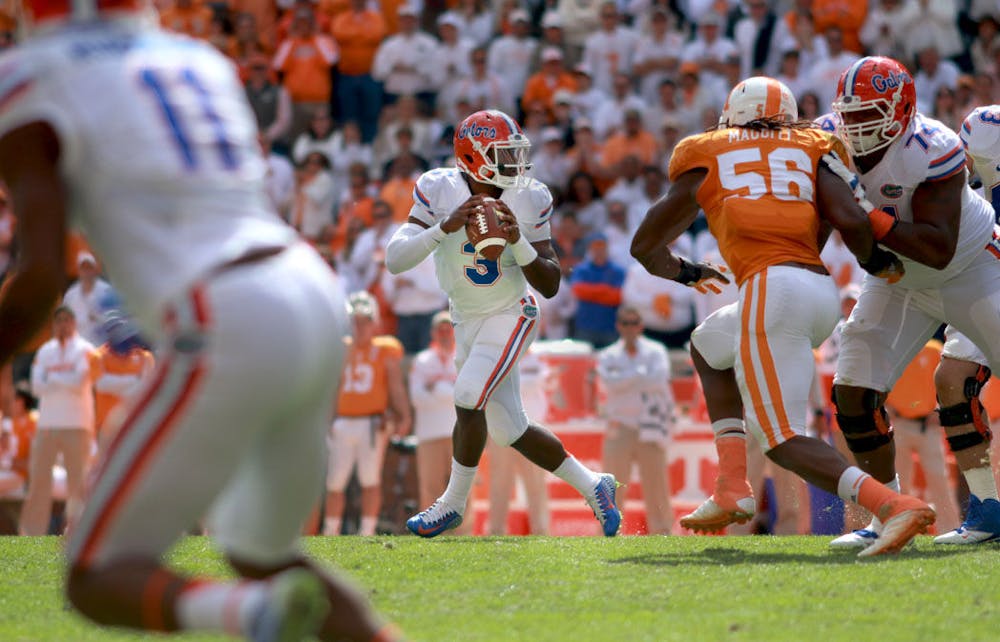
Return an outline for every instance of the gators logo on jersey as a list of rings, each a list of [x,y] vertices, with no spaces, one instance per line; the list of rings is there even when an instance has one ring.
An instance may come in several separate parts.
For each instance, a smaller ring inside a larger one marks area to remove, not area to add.
[[[893,184],[884,184],[880,190],[882,195],[887,198],[896,199],[900,198],[903,194],[903,190],[902,186]]]

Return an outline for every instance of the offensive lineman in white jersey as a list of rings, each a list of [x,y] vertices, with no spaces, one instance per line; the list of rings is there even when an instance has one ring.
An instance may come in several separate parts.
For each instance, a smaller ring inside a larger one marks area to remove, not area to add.
[[[457,343],[455,397],[457,419],[453,434],[453,460],[449,483],[443,495],[427,509],[407,521],[407,527],[418,536],[433,537],[460,525],[488,433],[500,445],[514,447],[531,461],[569,483],[585,497],[607,536],[615,536],[622,520],[615,501],[617,483],[612,475],[595,473],[567,453],[557,436],[529,420],[522,406],[517,363],[536,335],[539,311],[537,303],[527,289],[528,284],[548,298],[558,291],[561,270],[550,240],[551,195],[545,185],[526,176],[530,143],[518,124],[505,113],[491,109],[470,114],[456,129],[454,144],[457,167],[431,170],[418,178],[408,222],[398,229],[386,249],[386,268],[395,275],[413,268],[433,252],[440,285],[449,296]],[[508,243],[498,261],[490,261],[476,253],[465,232],[466,220],[492,197]]]
[[[895,285],[866,277],[860,298],[845,327],[833,390],[839,425],[860,466],[891,488],[897,487],[892,432],[883,406],[885,397],[900,374],[942,322],[949,323],[987,351],[986,359],[994,369],[1000,364],[1000,286],[1000,246],[995,235],[993,209],[966,184],[965,153],[957,135],[942,124],[917,113],[914,83],[906,69],[895,60],[868,56],[854,63],[842,75],[834,108],[865,192],[860,197],[878,241],[901,257],[907,274]],[[986,442],[989,427],[975,419],[980,409],[974,395],[960,394],[958,399],[941,399],[941,420],[954,452]],[[837,539],[832,545],[863,547],[877,539],[881,525],[876,514],[872,527]]]
[[[25,12],[33,21],[33,36],[0,58],[0,170],[19,216],[20,257],[0,302],[0,364],[33,336],[61,294],[65,233],[71,213],[79,221],[144,332],[158,342],[159,365],[149,384],[132,400],[125,422],[97,468],[87,506],[67,538],[67,597],[84,615],[101,624],[155,631],[197,630],[223,632],[259,641],[291,641],[314,635],[323,640],[390,640],[395,634],[378,621],[359,592],[327,573],[298,550],[296,539],[323,479],[325,434],[340,373],[348,319],[334,279],[319,255],[297,240],[268,203],[255,123],[232,63],[207,44],[161,31],[135,0],[26,0]],[[185,578],[165,567],[160,556],[208,512],[211,532],[243,582]]]

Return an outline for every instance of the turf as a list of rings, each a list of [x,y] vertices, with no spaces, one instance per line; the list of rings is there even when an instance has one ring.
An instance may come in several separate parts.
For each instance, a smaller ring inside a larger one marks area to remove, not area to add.
[[[928,537],[920,538],[915,547],[896,557],[859,561],[851,554],[827,552],[825,537],[774,537],[448,538],[427,541],[411,537],[343,538],[309,538],[307,550],[348,572],[369,592],[375,605],[417,641],[698,641],[915,641],[920,640],[979,641],[997,639],[1000,622],[1000,544],[971,550],[934,547]],[[54,538],[0,538],[0,640],[7,642],[60,642],[157,639],[97,629],[65,609],[60,590],[60,541]],[[224,567],[206,539],[189,537],[172,555],[172,563],[185,570],[224,576]],[[179,640],[222,641],[219,637],[185,635]]]

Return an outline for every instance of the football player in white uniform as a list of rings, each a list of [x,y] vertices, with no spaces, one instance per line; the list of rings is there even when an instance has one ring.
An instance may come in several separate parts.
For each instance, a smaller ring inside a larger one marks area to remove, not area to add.
[[[460,525],[488,433],[498,444],[515,448],[527,458],[572,485],[584,496],[608,537],[617,534],[621,518],[616,502],[616,481],[612,475],[595,473],[567,453],[557,436],[529,420],[521,404],[517,363],[537,333],[539,308],[527,285],[549,298],[559,290],[560,266],[550,241],[551,194],[543,184],[526,176],[530,143],[518,124],[502,111],[490,110],[471,114],[455,129],[454,146],[457,167],[430,170],[418,178],[408,222],[398,229],[386,249],[386,267],[393,274],[411,269],[433,252],[440,285],[449,296],[457,343],[455,397],[457,420],[453,434],[452,472],[445,492],[433,505],[407,521],[407,527],[418,536],[433,537]],[[493,262],[476,253],[465,232],[466,220],[481,209],[485,198],[492,198],[508,244],[499,259]]]
[[[849,147],[864,190],[862,200],[877,240],[900,256],[907,274],[896,284],[866,277],[860,298],[844,329],[834,388],[838,423],[860,466],[891,488],[897,488],[892,433],[883,405],[885,397],[900,374],[941,323],[949,323],[985,351],[985,360],[994,370],[1000,362],[1000,244],[994,231],[993,208],[967,185],[965,152],[959,136],[940,123],[917,113],[914,83],[906,69],[894,59],[867,56],[852,64],[842,75],[834,108],[840,121],[838,126]],[[988,425],[982,419],[976,392],[980,384],[973,379],[974,390],[958,385],[945,392],[939,387],[941,421],[955,456],[961,460],[965,449],[978,448],[989,439]],[[881,526],[877,515],[870,527],[835,539],[834,546],[864,547],[877,539]],[[975,472],[969,482],[974,493],[982,493],[986,487]]]
[[[146,335],[156,340],[159,364],[150,381],[132,400],[123,425],[99,464],[83,514],[69,526],[67,592],[70,603],[97,623],[153,631],[197,630],[223,632],[259,641],[296,640],[316,634],[321,640],[394,640],[360,593],[301,554],[296,540],[324,478],[324,440],[339,379],[348,324],[343,300],[327,265],[276,215],[265,194],[265,166],[256,141],[256,125],[233,64],[207,43],[160,31],[155,17],[135,0],[24,0],[32,36],[0,57],[0,170],[19,216],[20,257],[0,302],[0,364],[36,333],[62,292],[66,230],[71,212],[100,256],[111,279]],[[244,582],[184,577],[164,566],[161,555],[206,514],[213,536]]]

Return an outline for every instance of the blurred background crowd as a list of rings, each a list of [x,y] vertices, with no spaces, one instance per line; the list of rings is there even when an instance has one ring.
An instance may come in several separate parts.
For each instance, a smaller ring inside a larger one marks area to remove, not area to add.
[[[995,0],[268,0],[156,0],[161,26],[211,43],[234,61],[260,128],[260,143],[268,162],[267,191],[280,214],[322,252],[350,292],[369,291],[378,304],[381,333],[398,337],[405,353],[404,374],[413,356],[431,345],[433,317],[447,305],[429,260],[411,272],[394,276],[383,269],[384,249],[395,229],[409,214],[415,180],[426,169],[451,164],[453,126],[471,111],[496,107],[516,116],[533,145],[531,175],[548,185],[556,201],[551,233],[566,279],[557,297],[543,302],[541,339],[576,339],[600,350],[619,339],[618,308],[628,305],[640,315],[645,335],[669,348],[675,365],[685,366],[683,349],[693,327],[713,310],[736,298],[734,289],[719,297],[696,297],[691,289],[649,276],[628,254],[631,237],[648,208],[669,186],[667,169],[672,149],[682,137],[714,126],[731,86],[756,73],[774,76],[794,90],[803,119],[828,113],[840,73],[862,54],[890,55],[908,65],[915,79],[920,110],[955,130],[973,107],[1000,102],[1000,4]],[[97,332],[108,287],[82,235],[70,238],[66,270],[73,284],[65,297],[79,336],[98,347],[108,339]],[[16,439],[14,424],[40,390],[31,366],[47,333],[7,372],[0,387],[0,407],[6,420],[2,463],[21,477],[7,484],[16,493],[26,475],[27,438]],[[835,235],[822,254],[847,299],[862,273]],[[675,251],[697,260],[719,258],[701,217],[676,243]],[[16,214],[0,201],[0,274],[16,259]],[[0,2],[0,47],[16,42],[15,13]],[[820,370],[835,362],[835,343],[820,359]],[[109,372],[92,359],[91,383]],[[80,426],[93,430],[92,416]]]

